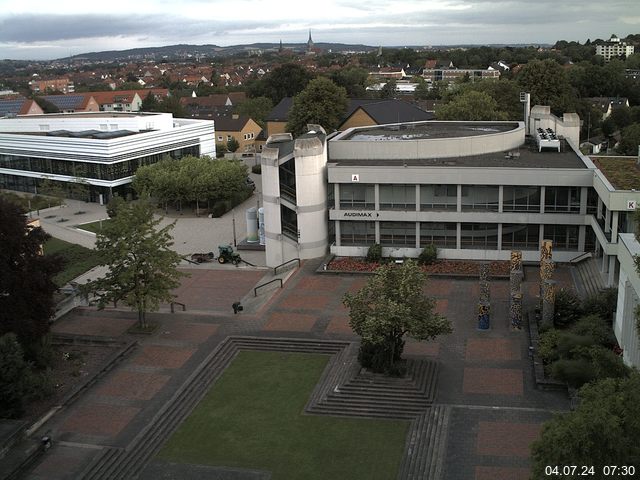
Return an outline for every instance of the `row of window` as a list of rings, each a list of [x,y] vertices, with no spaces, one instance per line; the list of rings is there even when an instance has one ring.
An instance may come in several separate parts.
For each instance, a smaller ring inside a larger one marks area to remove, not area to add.
[[[125,161],[109,163],[82,162],[35,157],[28,157],[0,154],[0,168],[29,171],[47,174],[51,174],[103,180],[115,180],[132,176],[139,167],[155,163],[167,156],[174,158],[181,158],[188,155],[199,156],[200,152],[199,146],[194,146],[174,150],[167,152],[149,155]]]
[[[380,222],[380,242],[381,246],[415,248],[418,234],[421,248],[432,243],[441,248],[457,248],[457,224],[450,222],[420,222],[418,229],[415,222]],[[464,249],[479,249],[496,250],[498,246],[498,224],[478,223],[461,223],[460,246]],[[502,224],[502,249],[538,250],[541,225],[514,224]],[[376,243],[374,222],[340,221],[340,241],[342,246],[366,246]],[[553,240],[555,250],[578,250],[578,226],[556,225],[544,225],[544,238]]]
[[[541,187],[531,186],[503,186],[502,208],[504,212],[541,212]],[[461,185],[461,211],[499,211],[499,186]],[[419,185],[420,210],[457,210],[458,198],[458,185]],[[384,210],[398,210],[415,211],[417,198],[416,185],[388,185],[380,184],[379,189],[379,209]],[[544,212],[580,213],[580,187],[549,187],[545,187]],[[340,209],[375,209],[375,185],[339,184]],[[587,202],[590,211],[595,210],[597,203],[597,195],[590,194]]]

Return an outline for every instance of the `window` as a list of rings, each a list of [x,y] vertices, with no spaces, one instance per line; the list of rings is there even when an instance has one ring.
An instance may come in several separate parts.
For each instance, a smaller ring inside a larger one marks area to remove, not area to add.
[[[461,223],[461,247],[464,249],[488,249],[493,250],[497,249],[498,237],[498,224],[471,223]]]
[[[415,185],[401,185],[380,185],[379,189],[380,195],[380,209],[393,210],[415,210],[416,202],[416,189]]]
[[[415,222],[380,222],[380,242],[382,246],[405,247],[416,248],[416,226]]]
[[[340,209],[374,209],[375,205],[374,195],[375,195],[374,185],[358,184],[339,184],[340,202]]]
[[[457,223],[448,223],[422,222],[420,225],[420,247],[422,248],[428,245],[433,244],[438,247],[447,248],[456,248],[457,227]]]
[[[359,221],[340,221],[340,231],[341,245],[346,246],[356,246],[371,245],[375,243],[375,222]]]
[[[579,227],[575,225],[544,225],[544,237],[553,241],[553,249],[558,250],[578,250],[578,231]]]
[[[515,249],[530,250],[537,250],[539,245],[539,234],[540,230],[539,225],[535,224],[528,225],[526,224],[503,224],[502,231],[502,249],[505,250]]]
[[[545,192],[545,212],[550,213],[579,213],[580,209],[580,187],[546,187]]]
[[[475,210],[486,211],[498,211],[499,190],[499,186],[462,185],[462,210],[465,211]]]
[[[233,137],[231,135],[227,135],[227,141],[230,141]]]
[[[528,186],[504,186],[503,191],[503,212],[540,212],[540,187]]]
[[[219,141],[223,141],[223,136],[218,136],[217,139]]]
[[[594,188],[589,188],[587,195],[587,214],[597,215],[598,195]]]
[[[457,210],[457,185],[421,185],[420,190],[420,206],[421,210]]]
[[[293,211],[281,204],[281,223],[282,233],[286,236],[298,242],[299,234],[297,222],[297,214]]]

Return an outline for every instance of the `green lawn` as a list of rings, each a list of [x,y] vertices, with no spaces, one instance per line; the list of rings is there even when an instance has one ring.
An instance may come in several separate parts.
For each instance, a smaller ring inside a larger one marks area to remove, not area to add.
[[[101,225],[103,229],[110,221],[109,219],[105,219],[105,220],[88,223],[80,225],[77,225],[76,228],[77,228],[95,233],[99,233],[101,228]]]
[[[99,259],[97,253],[93,250],[55,238],[50,238],[43,246],[45,255],[59,254],[64,260],[63,269],[59,274],[54,277],[54,282],[60,287],[99,264]]]
[[[303,409],[328,360],[328,356],[321,355],[242,351],[187,419],[163,447],[159,454],[160,458],[174,462],[266,470],[272,472],[272,480],[323,480],[330,479],[361,480],[387,480],[396,478],[401,461],[409,422],[397,420],[378,420],[309,415],[303,415]]]

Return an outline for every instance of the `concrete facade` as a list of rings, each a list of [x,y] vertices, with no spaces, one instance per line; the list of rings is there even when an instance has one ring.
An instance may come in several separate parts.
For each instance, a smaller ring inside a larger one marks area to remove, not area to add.
[[[177,158],[187,155],[207,155],[215,157],[215,137],[214,122],[202,120],[174,119],[171,114],[161,113],[74,113],[64,114],[34,115],[0,120],[0,186],[4,188],[35,192],[44,178],[64,184],[81,181],[91,187],[92,199],[97,201],[100,194],[105,202],[114,188],[130,184],[138,166],[154,163],[167,155]]]

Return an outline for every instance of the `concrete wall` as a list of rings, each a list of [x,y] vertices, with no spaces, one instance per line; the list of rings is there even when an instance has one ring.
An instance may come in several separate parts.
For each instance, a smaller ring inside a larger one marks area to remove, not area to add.
[[[317,258],[326,254],[328,245],[328,236],[327,207],[326,201],[327,197],[326,165],[327,161],[326,142],[322,142],[318,137],[306,139],[299,139],[295,141],[294,153],[296,165],[296,205],[298,228],[300,237],[298,242],[301,259]]]
[[[618,286],[618,299],[616,315],[614,325],[614,332],[619,344],[623,349],[623,359],[626,364],[631,366],[640,367],[640,342],[638,338],[638,331],[636,327],[635,310],[639,303],[640,287],[640,278],[635,269],[634,256],[640,254],[640,247],[633,234],[620,234],[620,239],[617,258],[620,264],[620,272]]]
[[[475,155],[508,151],[520,147],[525,142],[525,130],[523,122],[513,122],[514,128],[506,132],[492,133],[485,135],[411,140],[357,141],[340,138],[348,138],[352,131],[351,129],[331,140],[331,160],[350,159],[372,160],[377,159],[408,159],[446,158]],[[469,124],[474,122],[438,122],[442,123],[460,123]],[[477,122],[484,126],[492,122]],[[504,125],[505,122],[495,122]]]
[[[169,130],[173,128],[173,119],[170,113],[159,113],[139,115],[118,114],[117,112],[100,114],[79,112],[81,113],[38,115],[20,116],[13,118],[6,118],[0,119],[0,132],[24,133],[43,132],[61,130],[68,130],[74,132],[88,130],[108,131],[119,130],[127,130],[136,132],[149,129],[162,130]]]
[[[572,143],[577,151],[580,141],[580,117],[575,113],[565,113],[561,119],[550,113],[550,107],[537,105],[531,109],[529,124],[529,134],[535,137],[538,128],[550,128],[554,130],[556,134],[564,137]]]

